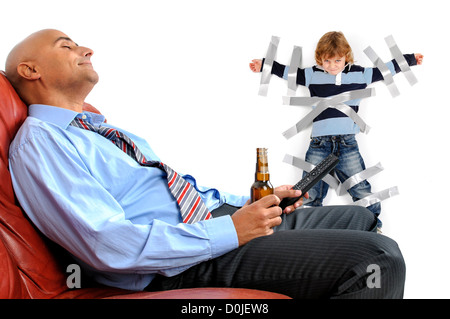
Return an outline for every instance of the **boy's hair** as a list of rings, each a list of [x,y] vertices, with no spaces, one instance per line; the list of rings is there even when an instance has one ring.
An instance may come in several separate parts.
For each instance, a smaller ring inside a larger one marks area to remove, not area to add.
[[[352,50],[343,33],[341,32],[331,31],[322,36],[317,45],[315,53],[315,60],[318,65],[322,65],[322,59],[330,58],[336,56],[340,57],[345,56],[346,63],[353,64],[354,60]]]

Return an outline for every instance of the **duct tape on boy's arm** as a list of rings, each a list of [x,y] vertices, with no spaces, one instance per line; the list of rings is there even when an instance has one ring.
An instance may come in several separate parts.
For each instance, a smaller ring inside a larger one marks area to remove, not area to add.
[[[384,62],[383,62],[371,47],[369,45],[364,51],[364,52],[373,63],[380,71],[384,79],[384,81],[392,97],[397,97],[400,93],[395,83],[391,72]]]
[[[315,168],[315,165],[314,165],[303,160],[297,157],[287,154],[286,154],[283,160],[283,162],[284,162],[298,168],[307,172],[309,172]],[[329,174],[327,174],[322,180],[328,184],[331,188],[336,189],[337,189],[339,185],[339,181],[333,176]]]
[[[280,38],[272,35],[271,41],[267,50],[266,56],[264,60],[263,70],[261,76],[259,92],[259,95],[263,96],[267,96],[269,83],[270,83],[271,75],[272,68],[274,60],[275,60],[279,42]]]
[[[300,121],[295,125],[284,132],[283,135],[287,140],[297,134],[311,124],[315,118],[319,115],[326,109],[331,107],[337,109],[352,119],[360,128],[361,132],[368,133],[370,128],[354,110],[349,106],[342,102],[375,96],[375,88],[365,89],[346,92],[330,97],[325,98],[313,97],[283,97],[283,105],[306,106],[311,106],[318,105]]]
[[[404,56],[400,50],[394,39],[392,35],[391,35],[387,37],[386,36],[385,40],[389,48],[393,58],[396,60],[402,72],[411,86],[415,85],[418,81],[411,69],[408,63],[404,57]]]
[[[290,96],[295,96],[297,88],[297,73],[299,66],[300,68],[302,57],[302,48],[295,45],[292,54],[288,72],[288,80],[287,78],[288,88],[287,95]]]
[[[338,196],[343,196],[349,189],[363,181],[377,174],[383,170],[384,169],[381,164],[382,163],[379,163],[350,177],[341,184],[339,186],[336,192],[337,192]]]

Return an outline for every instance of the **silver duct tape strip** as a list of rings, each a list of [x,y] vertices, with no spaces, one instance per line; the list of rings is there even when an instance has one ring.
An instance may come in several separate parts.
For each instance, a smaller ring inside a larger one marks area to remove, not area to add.
[[[360,127],[360,131],[363,133],[368,134],[370,130],[370,126],[366,124],[363,120],[352,108],[345,104],[340,104],[334,107],[349,117]]]
[[[279,42],[281,38],[274,36],[272,36],[271,41],[267,50],[266,56],[265,57],[263,69],[261,76],[259,92],[259,95],[263,96],[267,96],[269,83],[270,83],[271,76],[271,72],[274,60],[275,60]]]
[[[291,156],[293,155],[286,154],[283,160],[286,163],[305,171],[309,172],[316,167],[314,165],[303,160],[297,157]],[[329,174],[327,174],[322,180],[328,184],[331,188],[336,189],[339,187],[339,183],[340,183],[336,178]]]
[[[327,107],[317,107],[309,113],[292,127],[282,133],[285,138],[288,139],[294,136],[310,125],[317,116],[324,111]]]
[[[323,98],[317,97],[283,97],[283,104],[287,105],[298,106],[315,106],[313,105],[331,107],[331,106],[342,103],[348,101],[357,99],[361,99],[370,97],[375,96],[375,88],[367,88],[363,89],[345,92],[340,94],[328,97]]]
[[[297,122],[296,125],[290,128],[281,134],[287,139],[288,139],[294,136],[304,129],[310,125],[317,116],[321,114],[324,110],[328,108],[327,106],[318,106],[304,117],[301,121]],[[360,127],[360,131],[367,134],[370,130],[370,126],[368,126],[356,112],[346,104],[340,104],[336,106],[329,106],[334,107],[342,112],[348,116]]]
[[[294,46],[288,72],[288,88],[287,95],[290,96],[294,96],[296,95],[297,85],[296,78],[297,80],[297,71],[301,64],[302,56],[302,48],[297,46]]]
[[[364,51],[364,52],[373,63],[380,71],[389,90],[391,95],[394,97],[398,96],[400,93],[395,83],[392,75],[390,71],[383,61],[382,61],[372,48],[369,45]]]
[[[288,154],[285,154],[283,161],[284,162],[291,165],[303,170],[309,172],[315,167],[314,165],[299,158]]]
[[[409,65],[396,43],[392,35],[391,35],[387,37],[386,36],[385,40],[388,46],[393,57],[397,62],[402,72],[411,86],[415,85],[418,81],[414,74],[409,66]]]
[[[389,198],[399,194],[398,188],[397,187],[393,187],[388,189],[387,189],[370,195],[362,199],[355,202],[354,201],[354,205],[366,207],[382,201]]]
[[[383,170],[384,169],[380,163],[377,164],[361,172],[350,177],[341,184],[340,184],[338,190],[337,188],[337,192],[338,196],[343,196],[349,189],[363,181],[377,174]]]
[[[330,107],[336,108],[351,118],[360,128],[361,132],[368,133],[370,128],[355,111],[343,102],[358,99],[370,97],[375,95],[375,89],[372,88],[365,89],[346,92],[334,96],[325,98],[313,97],[291,97],[283,96],[283,105],[304,106],[312,106],[317,105],[316,107],[294,126],[283,132],[283,136],[288,139],[294,136],[307,127],[319,115],[326,109]]]

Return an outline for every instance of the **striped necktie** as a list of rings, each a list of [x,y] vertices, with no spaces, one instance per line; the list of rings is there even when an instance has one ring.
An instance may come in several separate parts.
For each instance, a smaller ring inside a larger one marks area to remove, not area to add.
[[[147,161],[145,157],[130,138],[118,130],[111,128],[102,126],[96,127],[89,123],[77,117],[72,121],[70,125],[80,128],[96,132],[110,140],[119,148],[143,166],[157,167],[163,170],[167,173],[167,178],[169,189],[179,205],[183,222],[190,224],[198,221],[210,219],[211,215],[206,206],[201,199],[198,193],[193,186],[177,173],[168,166],[158,161]]]

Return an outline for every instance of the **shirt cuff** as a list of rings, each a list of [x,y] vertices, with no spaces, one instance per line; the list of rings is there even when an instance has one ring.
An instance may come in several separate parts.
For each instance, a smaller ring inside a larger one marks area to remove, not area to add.
[[[222,216],[217,218],[213,218],[209,220],[204,222],[207,231],[209,235],[210,241],[211,253],[211,257],[214,258],[218,257],[238,247],[239,246],[237,234],[231,216],[227,215],[228,216]]]
[[[289,70],[289,66],[286,66],[283,74],[283,79],[288,80]]]

